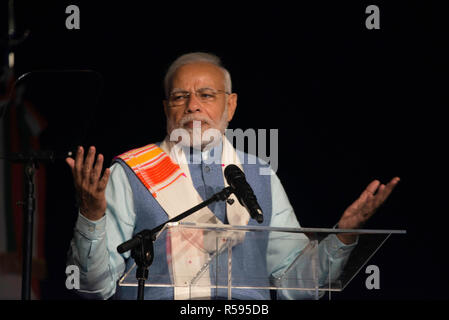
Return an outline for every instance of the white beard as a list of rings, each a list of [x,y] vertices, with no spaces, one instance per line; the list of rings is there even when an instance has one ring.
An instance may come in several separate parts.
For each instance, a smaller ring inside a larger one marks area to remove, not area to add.
[[[203,115],[199,115],[189,114],[182,118],[177,124],[173,124],[169,119],[167,122],[167,130],[171,141],[176,142],[181,146],[186,147],[193,147],[196,149],[207,150],[221,143],[223,136],[228,125],[227,118],[227,105],[220,120],[217,124],[209,118]],[[193,121],[193,128],[184,128],[184,124],[190,121]],[[209,129],[203,129],[201,123],[204,122],[209,125]]]

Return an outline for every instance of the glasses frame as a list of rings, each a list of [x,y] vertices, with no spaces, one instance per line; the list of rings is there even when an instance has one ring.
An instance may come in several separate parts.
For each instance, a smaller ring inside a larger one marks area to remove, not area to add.
[[[167,100],[170,107],[178,107],[187,105],[187,100],[192,98],[192,91],[183,90],[179,90],[170,93]],[[215,95],[221,94],[225,94],[230,95],[231,93],[224,90],[209,88],[201,88],[193,92],[197,99],[202,103],[208,103],[208,101],[203,101],[199,94],[204,93],[204,90],[213,90]],[[172,99],[173,95],[181,93],[185,94],[183,103],[175,104]],[[200,91],[203,90],[203,92]]]

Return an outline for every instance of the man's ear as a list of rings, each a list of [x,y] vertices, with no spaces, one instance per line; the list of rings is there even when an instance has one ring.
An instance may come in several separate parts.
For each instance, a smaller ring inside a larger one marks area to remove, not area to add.
[[[231,93],[228,98],[227,104],[228,106],[228,115],[227,120],[229,123],[232,119],[236,110],[237,104],[237,94],[235,93]]]

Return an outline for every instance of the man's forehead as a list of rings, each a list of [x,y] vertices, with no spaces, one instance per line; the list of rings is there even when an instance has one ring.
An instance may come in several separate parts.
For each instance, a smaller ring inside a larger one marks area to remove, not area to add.
[[[205,62],[197,62],[195,63],[190,63],[182,66],[177,69],[172,80],[173,85],[179,82],[217,82],[222,83],[224,80],[224,75],[222,70],[217,66],[213,64]]]

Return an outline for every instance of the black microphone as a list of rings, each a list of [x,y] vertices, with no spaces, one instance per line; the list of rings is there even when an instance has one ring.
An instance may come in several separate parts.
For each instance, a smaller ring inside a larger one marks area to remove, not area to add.
[[[251,217],[259,223],[263,223],[263,213],[257,201],[257,199],[251,187],[248,183],[243,172],[240,168],[235,165],[231,164],[225,168],[224,173],[226,179],[229,185],[233,188],[236,195],[241,205],[245,207],[248,211]]]
[[[119,253],[123,253],[136,247],[141,244],[141,242],[145,239],[151,239],[149,238],[153,236],[153,233],[149,230],[143,230],[135,235],[129,240],[123,243],[116,248]]]

